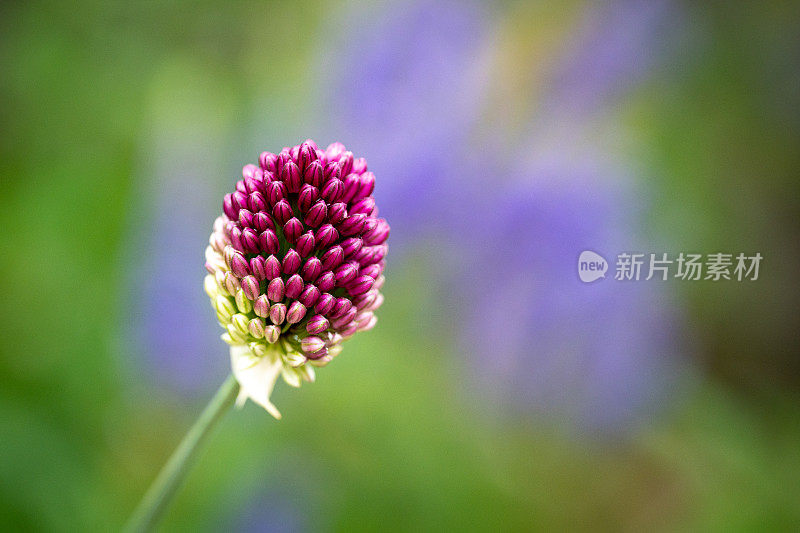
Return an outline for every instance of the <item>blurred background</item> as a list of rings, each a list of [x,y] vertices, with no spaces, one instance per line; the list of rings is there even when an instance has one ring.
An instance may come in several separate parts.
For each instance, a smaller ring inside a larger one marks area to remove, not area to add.
[[[212,436],[162,525],[163,531],[546,530],[800,530],[800,373],[797,274],[800,270],[797,176],[800,164],[800,6],[787,2],[706,4],[674,1],[472,3],[416,0],[390,3],[265,2],[210,3],[4,2],[0,8],[0,219],[6,234],[0,268],[0,523],[5,531],[105,531],[118,529],[186,430],[229,371],[227,351],[202,289],[204,248],[223,196],[260,153],[313,138],[323,146],[338,139],[367,161],[378,178],[375,198],[392,227],[384,304],[377,328],[348,342],[342,355],[299,392],[279,383],[273,399],[285,416],[279,423],[251,403],[227,416]],[[763,254],[758,281],[578,281],[575,260],[587,248],[613,261],[618,252]]]

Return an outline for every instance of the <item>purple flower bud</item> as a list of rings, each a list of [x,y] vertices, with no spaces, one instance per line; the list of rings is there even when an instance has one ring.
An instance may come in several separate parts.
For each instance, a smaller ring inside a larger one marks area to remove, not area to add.
[[[353,296],[361,295],[365,293],[371,289],[373,285],[375,280],[371,277],[367,275],[360,275],[348,284],[346,288],[348,293]]]
[[[354,235],[360,233],[366,221],[366,215],[358,213],[360,214],[356,214],[350,215],[343,220],[337,227],[341,235],[346,236]]]
[[[253,304],[253,310],[256,315],[260,317],[267,317],[270,312],[270,304],[267,295],[260,294]]]
[[[304,352],[309,353],[317,352],[322,349],[326,347],[325,341],[321,338],[317,336],[311,335],[304,338],[301,342],[301,348]]]
[[[253,275],[249,275],[242,278],[241,283],[242,288],[247,298],[252,301],[256,300],[260,294],[260,286],[258,281]]]
[[[299,269],[302,261],[300,255],[293,249],[289,249],[289,250],[284,257],[282,263],[282,270],[283,274],[290,275],[296,273]]]
[[[359,311],[364,309],[370,306],[375,300],[378,293],[376,290],[370,290],[365,293],[361,294],[357,296],[353,299],[353,303]]]
[[[303,230],[303,225],[296,217],[292,217],[283,225],[284,235],[290,244],[295,244],[300,236]]]
[[[315,149],[309,143],[305,142],[300,145],[298,152],[298,165],[301,171],[305,171],[312,162],[316,160],[316,153]]]
[[[323,166],[319,160],[315,160],[306,167],[304,173],[304,182],[311,185],[315,187],[320,187],[323,181],[323,173],[324,171]]]
[[[377,222],[374,228],[366,232],[364,235],[365,244],[370,245],[376,245],[383,244],[389,236],[390,228],[386,220],[381,218],[382,219],[377,219]]]
[[[332,318],[336,319],[341,317],[345,314],[349,312],[353,307],[352,302],[348,298],[343,297],[337,298],[332,310],[327,314]]]
[[[306,262],[302,270],[301,275],[306,282],[314,282],[322,271],[322,265],[320,260],[316,257],[310,257]]]
[[[225,272],[224,285],[228,293],[232,295],[235,295],[237,291],[241,288],[241,284],[238,278],[231,272]]]
[[[303,290],[304,284],[302,279],[299,274],[293,274],[287,279],[285,286],[285,297],[294,299],[298,297]]]
[[[242,253],[236,252],[231,255],[230,262],[230,266],[231,270],[237,277],[242,278],[248,275],[250,270],[250,266]]]
[[[363,240],[358,237],[350,237],[350,238],[343,240],[340,244],[343,250],[345,257],[348,257],[358,252],[361,248],[363,244]]]
[[[304,258],[309,256],[314,250],[315,244],[314,236],[312,231],[308,231],[298,238],[296,245],[296,249],[300,256]]]
[[[297,164],[293,161],[288,161],[284,166],[279,174],[281,179],[286,185],[287,191],[290,193],[296,193],[299,191],[302,181],[300,171]]]
[[[330,160],[338,160],[341,156],[346,150],[345,146],[339,142],[333,142],[327,147],[326,152],[326,157]]]
[[[314,308],[315,312],[321,315],[328,314],[332,310],[334,305],[335,305],[336,299],[335,297],[328,293],[322,293],[316,303]]]
[[[348,338],[354,334],[358,331],[357,324],[354,320],[345,325],[338,328],[337,329],[340,333],[343,338]]]
[[[383,265],[379,264],[380,263],[377,263],[366,266],[360,268],[360,275],[366,275],[370,277],[374,280],[382,273],[383,269]]]
[[[328,270],[320,275],[316,280],[316,284],[321,291],[328,291],[333,289],[336,285],[335,276],[332,271]]]
[[[298,301],[293,301],[289,307],[286,317],[286,321],[291,324],[294,324],[300,322],[306,314],[306,308],[303,304]]]
[[[352,152],[348,151],[344,151],[338,161],[341,167],[341,174],[346,176],[352,172],[353,163],[354,159]]]
[[[332,178],[326,182],[322,188],[321,193],[322,198],[328,203],[338,202],[342,196],[344,189],[342,181],[337,178]]]
[[[226,194],[223,201],[223,211],[226,216],[230,219],[236,219],[238,215],[237,209],[233,206],[232,194]]]
[[[242,173],[243,178],[251,177],[256,170],[258,170],[258,166],[251,164],[247,164],[243,166]]]
[[[290,205],[284,198],[275,204],[272,211],[273,217],[275,218],[276,222],[282,225],[286,223],[292,216],[292,210]]]
[[[360,178],[357,174],[349,173],[351,174],[346,174],[343,180],[343,185],[342,202],[350,202],[353,198],[359,188]]]
[[[343,313],[339,316],[334,319],[331,323],[332,327],[338,330],[342,328],[348,324],[354,319],[358,312],[356,308],[351,306]]]
[[[356,158],[353,162],[353,167],[352,172],[360,175],[367,171],[367,163],[366,159],[362,158]]]
[[[306,331],[311,334],[318,334],[323,332],[329,327],[329,323],[328,319],[321,314],[317,314],[309,319],[306,325]]]
[[[334,224],[338,224],[342,221],[347,217],[347,208],[345,203],[341,202],[332,204],[328,210],[329,223]]]
[[[303,305],[309,308],[315,305],[321,294],[321,292],[314,284],[308,284],[303,290],[298,299]]]
[[[370,216],[375,207],[375,199],[370,196],[358,201],[350,208],[349,213],[352,214],[361,213]]]
[[[232,198],[232,202],[233,206],[237,213],[241,209],[248,208],[248,197],[246,193],[237,190],[233,193]],[[230,218],[235,221],[236,216]]]
[[[259,159],[259,163],[261,168],[266,171],[274,172],[275,168],[276,155],[270,152],[266,151],[260,154]]]
[[[274,325],[264,327],[264,340],[270,344],[274,344],[278,339],[280,335],[280,328]]]
[[[258,212],[253,215],[253,221],[252,226],[257,232],[262,232],[268,229],[274,229],[274,224],[270,216],[264,212]]]
[[[273,324],[278,325],[282,324],[286,317],[287,309],[285,305],[281,303],[276,303],[271,306],[269,315],[271,320]]]
[[[257,165],[245,165],[233,192],[224,197],[221,216],[217,217],[206,253],[206,268],[211,274],[204,279],[206,291],[213,299],[218,319],[226,330],[225,340],[229,343],[250,343],[250,347],[259,357],[267,352],[263,343],[277,343],[284,334],[293,346],[303,334],[288,326],[301,323],[308,336],[299,340],[304,355],[297,354],[282,364],[296,367],[309,361],[318,367],[324,366],[340,352],[343,338],[374,326],[376,318],[373,312],[384,300],[379,290],[385,281],[383,274],[389,227],[384,219],[380,219],[373,192],[376,176],[367,170],[367,160],[355,157],[340,143],[332,143],[323,151],[310,139],[298,145],[284,148],[278,153],[262,152]]]
[[[234,255],[242,253],[238,251],[232,246],[225,246],[222,253],[225,263],[228,269],[230,269],[232,260]]]
[[[324,249],[336,241],[339,237],[338,231],[330,224],[324,224],[316,231],[315,235],[316,247],[319,249]]]
[[[240,228],[235,225],[230,231],[231,242],[233,247],[239,251],[244,252],[245,250],[243,246],[241,238],[242,236],[242,232]]]
[[[327,215],[327,206],[323,200],[317,200],[308,210],[305,216],[304,220],[306,224],[312,227],[317,227],[323,222]]]
[[[314,360],[319,360],[327,356],[328,354],[328,348],[324,347],[316,352],[306,353],[306,357],[309,359]]]
[[[251,227],[253,220],[253,213],[247,209],[243,209],[239,211],[239,215],[238,219],[241,227]]]
[[[281,264],[277,257],[273,255],[269,255],[265,261],[265,279],[270,280],[270,281],[281,276]]]
[[[297,205],[300,209],[300,213],[307,213],[311,207],[319,198],[319,189],[306,183],[300,188],[300,194],[297,198]]]
[[[249,227],[242,230],[242,234],[241,241],[245,251],[251,253],[257,253],[259,249],[259,237],[255,230]]]
[[[350,262],[346,262],[334,270],[334,273],[337,287],[343,287],[355,279],[358,274],[359,267],[357,263]]]
[[[338,163],[334,161],[330,161],[324,168],[323,175],[323,182],[328,182],[329,180],[336,179],[340,178],[341,174],[341,167]]]
[[[374,192],[375,180],[375,175],[371,172],[365,172],[360,176],[359,181],[358,189],[353,199],[353,200],[357,201],[369,196]]]
[[[266,188],[269,205],[273,206],[286,197],[287,192],[286,185],[281,181],[277,180],[269,183]]]
[[[337,245],[328,249],[321,257],[322,265],[323,270],[328,270],[332,269],[336,267],[342,262],[344,258],[344,254],[341,246]]]
[[[261,192],[257,191],[251,193],[248,198],[248,205],[251,211],[256,212],[263,211],[267,209],[267,203],[264,197]]]
[[[267,295],[270,301],[275,302],[279,302],[283,300],[285,292],[285,288],[283,278],[277,277],[270,281],[267,288]]]
[[[273,230],[267,229],[259,235],[258,245],[260,252],[271,254],[275,254],[279,252],[280,243],[276,234]]]
[[[377,317],[371,312],[365,312],[357,315],[355,321],[357,325],[358,331],[367,331],[373,328],[377,321]]]
[[[287,150],[283,149],[278,155],[276,161],[276,168],[274,174],[279,177],[284,165],[290,160],[291,160],[291,156]]]

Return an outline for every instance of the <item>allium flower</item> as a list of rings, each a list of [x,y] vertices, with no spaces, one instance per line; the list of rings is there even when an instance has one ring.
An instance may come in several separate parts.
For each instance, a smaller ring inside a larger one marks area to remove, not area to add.
[[[263,151],[257,165],[247,164],[234,192],[224,196],[223,215],[216,219],[207,249],[205,289],[225,331],[221,338],[229,344],[233,372],[241,387],[238,401],[241,405],[249,397],[279,419],[281,415],[268,398],[279,374],[292,387],[314,379],[314,367],[324,366],[340,352],[342,342],[357,332],[372,329],[377,319],[373,312],[383,303],[381,292],[389,228],[385,219],[379,218],[373,194],[375,179],[364,158],[356,158],[338,142],[321,151],[311,139],[275,154]]]

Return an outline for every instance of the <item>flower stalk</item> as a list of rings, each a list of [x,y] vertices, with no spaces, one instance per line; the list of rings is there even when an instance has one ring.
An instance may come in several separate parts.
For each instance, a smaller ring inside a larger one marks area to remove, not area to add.
[[[138,533],[152,530],[173,498],[185,477],[192,462],[202,443],[225,413],[232,407],[239,391],[239,385],[234,376],[230,375],[221,386],[177,447],[146,493],[124,528],[125,533]]]

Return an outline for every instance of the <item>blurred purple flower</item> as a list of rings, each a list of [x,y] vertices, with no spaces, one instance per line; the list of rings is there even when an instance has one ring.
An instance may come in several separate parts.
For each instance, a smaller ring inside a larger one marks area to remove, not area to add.
[[[383,213],[393,221],[393,242],[412,243],[436,227],[448,241],[442,268],[454,267],[455,294],[462,294],[464,352],[489,392],[522,408],[567,418],[571,425],[588,430],[622,431],[646,413],[675,375],[670,365],[675,349],[673,308],[657,285],[602,282],[584,287],[576,276],[577,256],[588,248],[610,256],[641,244],[636,233],[637,212],[646,202],[622,177],[621,167],[609,163],[611,152],[586,139],[596,114],[622,98],[664,59],[661,37],[672,39],[678,19],[675,6],[665,1],[643,2],[637,0],[598,5],[587,10],[585,21],[544,93],[541,110],[523,141],[509,148],[503,131],[483,132],[483,150],[470,146],[489,85],[483,63],[487,17],[473,5],[423,2],[399,5],[377,26],[368,21],[335,63],[341,66],[331,99],[339,104],[334,119],[335,132],[370,158],[371,168],[384,181],[376,191]],[[613,138],[613,123],[604,125]]]
[[[555,70],[541,105],[545,116],[557,121],[568,117],[586,119],[586,115],[618,101],[647,76],[679,44],[682,25],[681,12],[674,3],[664,0],[624,0],[597,4],[586,11],[576,35]]]
[[[133,311],[127,333],[136,349],[136,354],[145,357],[144,367],[158,370],[151,374],[158,380],[184,391],[200,391],[227,370],[227,359],[212,354],[220,345],[218,326],[207,310],[207,297],[200,288],[205,271],[198,270],[197,264],[203,260],[202,251],[208,243],[207,226],[196,221],[208,219],[209,207],[218,204],[218,197],[213,185],[216,181],[207,175],[213,166],[202,155],[207,152],[188,140],[158,143],[160,148],[154,151],[153,167],[147,174],[154,176],[154,182],[147,194],[146,213],[139,214],[149,222],[136,225],[146,229],[146,233],[133,237],[140,242],[132,248],[146,251],[142,256],[130,258],[131,267],[130,298]]]
[[[472,240],[483,243],[473,254],[474,266],[461,280],[466,300],[479,302],[465,311],[467,353],[486,391],[496,398],[566,420],[570,426],[589,431],[611,432],[624,430],[648,413],[675,375],[670,365],[676,349],[673,339],[674,318],[661,285],[643,282],[620,283],[612,280],[616,253],[638,249],[635,206],[643,202],[619,178],[619,170],[590,157],[581,161],[575,154],[539,155],[512,170],[521,181],[482,201],[487,211],[499,214],[473,227]],[[610,262],[608,279],[585,286],[577,277],[577,258],[582,250],[596,250]]]
[[[401,247],[417,238],[429,213],[449,207],[442,204],[450,198],[448,187],[456,182],[463,168],[459,153],[465,149],[467,138],[479,115],[482,99],[487,87],[485,65],[480,60],[488,30],[486,12],[477,4],[469,2],[423,0],[396,4],[375,19],[348,20],[348,24],[360,28],[357,33],[347,35],[351,38],[336,50],[336,71],[328,74],[333,84],[327,109],[331,109],[331,128],[354,152],[368,154],[371,169],[382,181],[374,193],[382,215],[394,222],[393,243]]]

